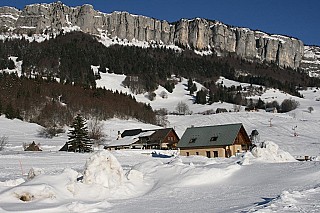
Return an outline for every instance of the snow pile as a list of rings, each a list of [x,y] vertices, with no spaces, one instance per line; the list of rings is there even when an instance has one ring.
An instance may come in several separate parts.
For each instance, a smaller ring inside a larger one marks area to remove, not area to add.
[[[9,201],[11,202],[16,200],[29,201],[36,201],[46,199],[55,200],[53,199],[65,198],[71,196],[70,191],[67,187],[77,181],[76,180],[78,174],[75,170],[67,169],[61,174],[57,175],[41,175],[35,176],[29,181],[23,183],[1,194],[0,195],[0,200],[5,201]]]
[[[111,189],[119,186],[123,184],[124,178],[124,172],[119,162],[109,151],[105,150],[101,150],[93,155],[88,159],[86,163],[85,168],[83,179],[83,183],[88,184],[97,184]]]
[[[37,176],[41,174],[44,174],[44,170],[40,168],[33,168],[35,167],[32,168],[29,170],[27,178],[30,179],[28,180],[35,178],[33,177]]]
[[[310,159],[313,161],[320,161],[320,156],[315,156]]]
[[[0,182],[0,186],[9,187],[11,187],[19,185],[25,182],[26,181],[22,178],[18,178],[18,179],[3,181],[5,182]]]
[[[308,190],[300,191],[293,191],[291,192],[287,191],[283,191],[280,196],[274,199],[269,203],[261,207],[255,208],[248,212],[270,213],[268,212],[318,212],[318,210],[316,209],[320,207],[319,203],[318,196],[320,192],[320,188],[316,187]]]
[[[296,161],[294,157],[290,154],[287,152],[280,149],[279,150],[279,146],[273,142],[269,141],[268,141],[260,143],[258,146],[257,146],[253,148],[251,152],[254,157],[260,160],[270,162],[289,162]]]

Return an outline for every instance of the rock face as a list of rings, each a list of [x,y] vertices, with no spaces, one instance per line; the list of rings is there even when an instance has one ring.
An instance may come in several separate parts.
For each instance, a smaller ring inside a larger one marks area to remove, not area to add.
[[[305,53],[303,59],[302,57],[301,66],[299,66],[305,70],[305,71],[309,72],[309,75],[315,77],[320,77],[320,47],[314,46],[305,46]]]
[[[177,45],[198,50],[212,50],[222,56],[229,54],[235,54],[244,59],[271,62],[275,63],[282,67],[298,68],[302,59],[304,51],[304,45],[300,40],[284,36],[270,35],[257,31],[253,31],[246,28],[231,27],[217,21],[212,21],[198,18],[191,20],[182,19],[173,24],[144,16],[133,15],[126,12],[115,12],[108,14],[97,11],[90,5],[86,5],[75,7],[69,7],[59,2],[48,4],[38,4],[28,5],[21,11],[14,8],[6,7],[0,8],[0,28],[2,33],[27,34],[57,33],[63,31],[80,30],[86,33],[98,35],[105,32],[110,38],[116,37],[122,39],[151,42],[167,45]]]

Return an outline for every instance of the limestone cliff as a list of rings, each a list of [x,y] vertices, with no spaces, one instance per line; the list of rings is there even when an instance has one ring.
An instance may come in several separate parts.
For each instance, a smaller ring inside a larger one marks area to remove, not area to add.
[[[244,59],[271,62],[275,63],[282,67],[288,67],[295,68],[299,67],[304,53],[304,46],[301,40],[283,36],[271,35],[245,28],[231,27],[220,22],[197,18],[192,20],[182,19],[173,24],[144,16],[134,15],[124,12],[115,12],[108,14],[97,11],[90,5],[86,5],[75,7],[69,7],[59,2],[48,4],[38,4],[28,5],[21,11],[14,8],[6,7],[0,8],[0,29],[2,33],[25,34],[57,33],[63,30],[80,30],[87,33],[98,35],[105,32],[110,38],[116,37],[122,39],[151,42],[155,42],[166,45],[177,45],[198,50],[205,50],[209,49],[222,56],[229,54],[235,54]]]

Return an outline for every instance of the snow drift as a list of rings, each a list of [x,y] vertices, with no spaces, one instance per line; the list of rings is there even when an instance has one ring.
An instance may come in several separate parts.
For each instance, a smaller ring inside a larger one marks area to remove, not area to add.
[[[241,161],[239,163],[242,165],[246,165],[250,164],[250,161],[255,160],[266,162],[278,163],[281,162],[292,162],[297,160],[289,153],[281,149],[280,149],[278,145],[271,141],[264,141],[266,142],[262,142],[253,148],[252,148],[251,152],[245,153],[242,157]]]

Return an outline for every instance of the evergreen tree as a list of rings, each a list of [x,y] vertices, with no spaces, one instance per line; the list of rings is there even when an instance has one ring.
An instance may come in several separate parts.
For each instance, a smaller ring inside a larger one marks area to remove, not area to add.
[[[15,112],[13,107],[11,103],[9,103],[6,108],[5,112],[4,113],[6,118],[10,119],[14,119],[16,116],[15,117]]]
[[[260,100],[262,99],[260,97],[256,105],[256,107],[259,109],[264,109],[265,107],[265,105],[264,101]]]
[[[75,118],[72,125],[71,124],[72,129],[70,130],[69,131],[68,135],[69,139],[68,144],[72,145],[71,146],[71,150],[72,150],[75,152],[88,152],[92,151],[91,148],[92,143],[90,142],[88,130],[85,119],[84,119],[79,113]]]
[[[193,85],[193,81],[192,78],[189,78],[188,80],[188,84],[187,85],[189,91],[190,89]]]
[[[196,94],[196,96],[195,103],[200,104],[206,104],[207,100],[206,102],[207,92],[203,90],[199,90]]]

